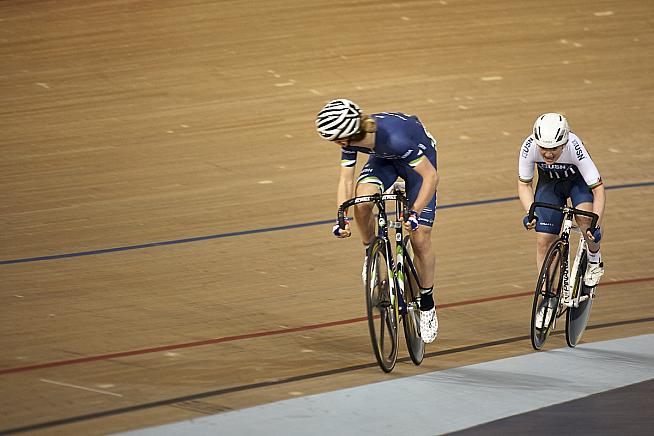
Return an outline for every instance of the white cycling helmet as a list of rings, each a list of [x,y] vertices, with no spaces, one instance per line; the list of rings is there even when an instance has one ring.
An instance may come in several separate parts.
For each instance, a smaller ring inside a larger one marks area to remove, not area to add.
[[[315,122],[318,133],[325,139],[331,141],[339,139],[344,139],[359,132],[361,121],[361,110],[355,103],[347,99],[336,99],[327,103],[318,114]]]
[[[534,124],[534,135],[537,145],[543,148],[555,148],[568,142],[569,132],[569,126],[565,117],[557,113],[547,113],[538,117]]]

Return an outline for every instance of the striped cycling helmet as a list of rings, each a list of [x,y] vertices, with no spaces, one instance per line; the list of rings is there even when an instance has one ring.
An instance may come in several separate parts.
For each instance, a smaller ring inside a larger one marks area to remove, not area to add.
[[[315,122],[318,133],[325,139],[331,141],[339,139],[344,139],[358,133],[361,125],[361,110],[355,103],[347,99],[336,99],[327,103],[318,114]]]
[[[547,113],[538,117],[534,124],[533,132],[537,145],[543,148],[555,148],[568,142],[569,130],[569,126],[565,117],[557,113]]]

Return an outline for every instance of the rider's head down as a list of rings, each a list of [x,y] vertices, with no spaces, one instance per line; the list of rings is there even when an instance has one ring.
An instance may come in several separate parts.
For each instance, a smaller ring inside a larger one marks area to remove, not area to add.
[[[362,112],[357,104],[347,99],[336,99],[327,103],[318,114],[315,122],[318,133],[325,139],[331,141],[348,138],[360,132]]]

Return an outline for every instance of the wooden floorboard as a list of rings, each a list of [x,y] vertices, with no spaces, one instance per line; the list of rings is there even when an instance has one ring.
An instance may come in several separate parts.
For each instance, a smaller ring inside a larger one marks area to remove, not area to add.
[[[585,342],[654,333],[654,269],[645,246],[652,223],[654,105],[652,3],[640,0],[590,2],[446,1],[373,2],[367,1],[263,2],[198,0],[193,2],[108,0],[34,1],[0,2],[0,123],[3,127],[0,189],[0,332],[0,431],[24,429],[46,434],[104,434],[200,416],[288,398],[533,352],[527,338],[535,269],[535,235],[523,231],[516,189],[518,149],[537,115],[550,111],[565,112],[574,131],[585,141],[609,189],[602,247],[607,271],[595,302]],[[392,110],[418,114],[438,140],[439,205],[433,240],[437,251],[437,301],[442,332],[422,366],[415,367],[404,358],[390,376],[376,368],[368,337],[360,275],[363,252],[357,235],[345,242],[330,237],[340,156],[338,148],[321,140],[314,131],[314,115],[328,99],[350,97],[370,112]],[[566,346],[564,336],[555,335],[548,347]]]

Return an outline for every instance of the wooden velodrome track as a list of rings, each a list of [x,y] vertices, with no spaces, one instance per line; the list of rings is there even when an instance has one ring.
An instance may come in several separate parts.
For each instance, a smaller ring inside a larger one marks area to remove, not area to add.
[[[534,235],[521,229],[522,212],[516,197],[517,153],[537,114],[561,110],[590,149],[609,189],[603,253],[607,268],[584,340],[594,341],[654,332],[654,270],[648,247],[653,221],[654,52],[653,3],[647,0],[593,1],[318,1],[308,2],[71,0],[65,1],[0,1],[1,187],[0,316],[0,431],[33,430],[43,433],[109,433],[196,417],[288,398],[532,352],[527,336],[535,271]],[[313,128],[314,115],[329,98],[350,97],[368,111],[395,110],[418,114],[439,141],[440,204],[435,231],[440,335],[420,368],[405,360],[388,376],[376,367],[369,343],[360,278],[362,251],[357,235],[345,242],[330,238],[340,151],[319,139]],[[566,346],[561,334],[550,339],[549,348]]]

